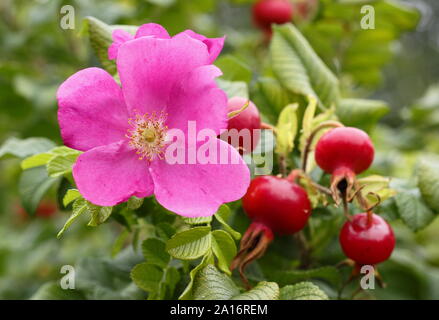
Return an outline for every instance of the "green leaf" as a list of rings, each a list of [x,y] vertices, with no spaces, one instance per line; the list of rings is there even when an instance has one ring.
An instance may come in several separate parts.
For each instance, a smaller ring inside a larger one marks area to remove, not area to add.
[[[63,199],[63,203],[64,207],[66,207],[72,202],[77,199],[81,197],[81,195],[77,189],[69,189],[65,195]]]
[[[276,152],[285,156],[286,157],[289,153],[293,151],[294,145],[294,141],[297,133],[298,127],[298,123],[297,114],[298,104],[290,104],[285,107],[279,116],[277,127],[277,139]]]
[[[273,26],[274,32],[270,48],[272,67],[274,73],[280,81],[283,86],[295,94],[300,94],[306,96],[310,95],[316,98],[321,106],[325,109],[330,107],[334,104],[337,105],[339,96],[338,80],[317,55],[302,34],[291,24],[286,24],[281,26]]]
[[[229,218],[231,213],[230,208],[226,205],[222,205],[214,216],[221,224],[226,231],[231,234],[231,235],[234,239],[238,240],[241,238],[241,234],[230,227],[227,222]]]
[[[142,263],[137,265],[132,269],[131,273],[131,277],[133,281],[137,286],[146,291],[153,293],[159,290],[159,285],[163,277],[163,270],[158,266],[147,263]]]
[[[132,210],[136,210],[140,208],[142,205],[144,201],[144,199],[133,196],[128,200],[127,205],[128,209]]]
[[[25,170],[36,167],[45,165],[53,158],[53,154],[47,152],[45,153],[40,153],[30,157],[23,160],[21,164],[22,169]]]
[[[126,228],[124,228],[124,229],[119,235],[114,242],[114,243],[111,249],[111,257],[116,257],[118,253],[122,250],[126,240],[127,240],[130,235],[130,231]]]
[[[314,284],[310,282],[300,282],[300,283],[283,287],[280,291],[280,300],[329,300],[328,296],[319,287]]]
[[[85,199],[81,198],[77,199],[73,204],[72,214],[71,215],[57,235],[59,239],[63,234],[79,216],[81,216],[83,213],[88,212],[88,203]]]
[[[74,290],[70,289],[62,289],[59,282],[48,282],[40,287],[31,297],[30,300],[84,300],[85,298],[79,290],[75,289]]]
[[[196,300],[228,300],[240,294],[240,292],[236,285],[233,282],[231,278],[217,270],[213,265],[208,265],[199,271],[196,277],[194,282],[193,297]]]
[[[191,270],[190,275],[190,280],[183,293],[180,295],[179,300],[188,300],[193,299],[194,295],[193,289],[194,287],[194,283],[199,271],[203,269],[206,266],[211,263],[213,263],[213,258],[211,252],[209,252],[209,253],[205,255],[200,263],[196,267]]]
[[[194,300],[228,300],[232,299],[237,300],[277,300],[279,296],[279,288],[277,284],[272,282],[259,282],[256,287],[249,291],[241,294],[238,288],[234,283],[231,278],[217,270],[213,265],[208,265],[198,272],[194,284]]]
[[[324,280],[330,283],[330,284],[337,285],[341,279],[341,275],[337,268],[330,266],[320,267],[320,268],[305,270],[288,270],[275,272],[270,275],[270,279],[276,282],[280,285],[285,285],[294,283],[305,280],[314,279],[319,279]]]
[[[212,220],[212,216],[210,216],[208,217],[187,218],[183,218],[184,222],[190,225],[199,225],[210,224]]]
[[[235,57],[231,55],[224,55],[216,60],[215,64],[223,73],[222,79],[232,81],[240,81],[248,83],[252,80],[252,73],[250,68],[241,61]]]
[[[439,157],[423,157],[419,162],[417,166],[418,184],[422,197],[425,201],[428,206],[437,214],[439,214]]]
[[[336,111],[336,113],[340,120],[344,125],[349,126],[356,127],[368,131],[370,131],[381,118],[388,113],[390,109],[386,102],[382,101],[375,100],[357,99],[341,99]]]
[[[278,80],[273,78],[264,77],[258,79],[257,86],[255,94],[257,99],[258,107],[265,116],[267,116],[272,123],[276,122],[279,114],[283,109],[286,105],[290,104],[294,101],[297,101],[291,93],[281,86]]]
[[[112,37],[112,32],[117,29],[121,29],[134,34],[138,28],[134,26],[127,26],[117,25],[111,26],[103,22],[96,18],[92,17],[86,17],[85,20],[86,27],[90,38],[91,45],[95,53],[105,70],[107,70],[110,74],[115,75],[117,72],[116,64],[114,60],[108,60],[108,49],[113,42]]]
[[[170,261],[171,257],[166,251],[166,243],[159,239],[154,238],[150,238],[143,241],[142,246],[142,251],[146,261],[150,264],[156,265],[162,268],[166,268]]]
[[[280,292],[279,291],[279,285],[274,282],[268,282],[264,281],[258,283],[254,288],[247,292],[241,294],[232,298],[234,300],[278,300]]]
[[[175,258],[185,260],[192,260],[200,257],[204,255],[210,249],[211,245],[211,240],[210,227],[196,227],[176,234],[166,243],[166,250],[169,254]]]
[[[91,218],[88,224],[88,226],[95,227],[105,222],[110,216],[112,212],[113,207],[103,207],[94,205],[89,202],[88,203],[88,210],[91,215]]]
[[[228,98],[230,99],[234,97],[241,97],[247,99],[249,98],[248,87],[247,83],[240,81],[230,81],[221,79],[217,79],[216,81],[220,89],[221,89],[226,93]]]
[[[57,177],[62,176],[72,171],[72,167],[76,161],[81,152],[73,150],[70,152],[65,154],[59,155],[54,156],[47,164],[47,169],[49,176],[53,177]]]
[[[13,157],[24,158],[40,153],[47,151],[54,147],[55,145],[53,142],[45,138],[35,138],[19,139],[12,137],[4,142],[0,147],[0,159],[8,157]]]
[[[231,262],[236,255],[237,249],[235,242],[230,234],[222,230],[216,230],[212,232],[212,250],[214,254],[218,260],[218,266],[220,270],[229,275],[231,275],[230,266]]]
[[[399,215],[403,222],[411,229],[416,232],[424,228],[430,224],[435,217],[434,213],[427,206],[422,199],[420,189],[414,188],[409,190],[399,191],[395,197],[395,201],[397,206]]]
[[[44,167],[38,167],[22,172],[19,181],[19,192],[22,204],[24,209],[30,214],[34,214],[40,202],[43,197],[47,192],[58,180],[54,178],[49,177]]]

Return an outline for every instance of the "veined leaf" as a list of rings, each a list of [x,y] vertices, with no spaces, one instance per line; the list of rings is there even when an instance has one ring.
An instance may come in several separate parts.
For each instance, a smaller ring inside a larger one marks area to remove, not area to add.
[[[13,137],[5,141],[0,147],[0,159],[8,157],[14,157],[23,158],[31,156],[49,150],[55,146],[53,142],[45,138],[38,138],[18,139]]]
[[[194,299],[199,300],[228,300],[232,299],[237,300],[277,300],[279,296],[279,288],[277,284],[272,282],[260,282],[256,287],[249,291],[241,294],[238,288],[234,283],[231,278],[217,270],[213,265],[208,265],[198,272],[194,284]]]
[[[180,295],[179,300],[186,300],[193,299],[194,294],[193,292],[194,282],[199,271],[203,269],[206,266],[214,262],[213,257],[211,252],[208,252],[203,258],[199,265],[192,269],[190,273],[190,281],[188,285],[186,287],[183,293]]]
[[[302,34],[291,24],[287,24],[280,26],[273,26],[274,32],[270,48],[273,71],[280,81],[283,86],[292,92],[298,94],[315,97],[323,109],[329,108],[333,104],[337,105],[339,96],[338,80],[329,69],[317,55]]]
[[[59,239],[63,234],[71,225],[77,218],[83,214],[88,211],[88,205],[86,200],[82,198],[78,198],[73,204],[73,208],[72,213],[68,220],[66,222],[62,229],[61,229],[57,235]]]
[[[211,245],[211,240],[210,227],[196,227],[176,234],[166,243],[166,250],[169,254],[175,258],[185,260],[192,260],[200,257],[206,254],[206,252],[210,249]]]
[[[241,234],[229,226],[227,222],[229,218],[231,211],[230,213],[230,208],[226,205],[222,205],[214,216],[222,225],[225,230],[232,235],[232,237],[238,240],[241,238]]]
[[[347,126],[351,126],[359,128],[368,131],[385,115],[389,112],[390,108],[384,101],[375,100],[359,99],[341,99],[336,111],[338,117],[341,122]]]
[[[426,203],[435,213],[439,214],[439,157],[430,158],[424,157],[419,162],[417,166],[418,182],[418,186],[422,195],[422,196]]]
[[[63,199],[63,203],[64,207],[66,207],[72,202],[80,197],[81,197],[81,195],[77,189],[69,189],[65,195]]]
[[[310,282],[300,282],[300,283],[283,287],[280,291],[280,299],[283,300],[329,300],[328,296],[319,287],[314,284]]]
[[[231,262],[235,256],[237,252],[237,248],[235,242],[228,232],[221,230],[216,230],[212,232],[212,250],[214,254],[218,260],[218,266],[220,270],[229,275],[231,275],[230,266]]]
[[[166,268],[170,261],[171,257],[166,251],[166,243],[159,239],[154,238],[150,238],[143,241],[142,246],[142,251],[146,261],[151,264],[157,265],[162,268]]]
[[[161,268],[155,265],[150,264],[146,262],[147,263],[142,263],[137,265],[132,269],[131,274],[131,278],[136,285],[142,289],[148,292],[153,293],[158,291],[160,282],[162,280],[164,272]]]

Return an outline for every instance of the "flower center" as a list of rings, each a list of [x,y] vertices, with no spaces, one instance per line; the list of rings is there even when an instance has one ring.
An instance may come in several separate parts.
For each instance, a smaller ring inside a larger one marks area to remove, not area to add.
[[[165,123],[167,114],[163,112],[157,113],[153,112],[152,114],[136,115],[135,118],[130,118],[129,123],[131,127],[126,135],[130,140],[130,144],[136,151],[140,160],[147,159],[145,160],[152,161],[157,157],[162,160],[163,156],[163,152],[166,142],[166,133],[168,128]]]

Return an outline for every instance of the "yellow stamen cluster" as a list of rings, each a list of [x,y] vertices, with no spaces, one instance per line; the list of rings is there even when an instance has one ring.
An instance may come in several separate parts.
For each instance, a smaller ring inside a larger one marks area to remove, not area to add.
[[[164,148],[166,143],[166,133],[168,128],[165,123],[167,116],[167,114],[163,112],[158,113],[154,112],[151,114],[147,113],[143,115],[138,114],[133,118],[128,119],[131,127],[128,131],[127,136],[130,140],[130,146],[137,150],[136,152],[139,156],[140,161],[145,159],[151,161],[158,157],[159,159],[163,159]]]

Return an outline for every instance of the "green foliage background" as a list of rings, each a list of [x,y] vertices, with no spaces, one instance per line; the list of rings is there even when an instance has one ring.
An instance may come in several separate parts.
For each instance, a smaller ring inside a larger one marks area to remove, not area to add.
[[[288,72],[288,66],[275,64],[293,56],[285,53],[291,48],[303,48],[284,29],[280,29],[269,49],[252,24],[250,12],[251,0],[88,0],[2,0],[0,6],[0,299],[139,299],[178,298],[182,292],[185,298],[236,298],[243,294],[248,298],[320,299],[337,297],[338,284],[349,275],[330,267],[344,258],[336,240],[341,221],[334,210],[321,210],[309,229],[315,250],[313,254],[318,263],[310,270],[297,270],[299,248],[292,237],[277,238],[264,258],[249,269],[251,280],[258,284],[251,292],[241,293],[235,282],[225,275],[227,263],[236,251],[237,232],[244,232],[249,223],[238,203],[230,205],[231,211],[211,221],[182,221],[157,206],[153,200],[114,209],[108,222],[94,228],[87,227],[84,213],[60,241],[55,237],[68,218],[68,210],[60,210],[52,220],[31,216],[25,219],[17,213],[22,205],[29,212],[37,206],[34,186],[44,181],[45,198],[64,208],[56,192],[70,187],[68,167],[78,154],[64,150],[69,158],[50,155],[52,172],[49,181],[43,167],[32,168],[32,174],[21,174],[20,160],[34,154],[45,152],[62,143],[57,125],[55,93],[60,83],[81,68],[101,65],[89,42],[88,33],[94,31],[92,22],[84,29],[83,19],[90,15],[108,24],[140,25],[147,22],[161,23],[173,34],[189,28],[211,37],[227,35],[226,47],[217,64],[225,74],[220,85],[248,96],[257,103],[266,121],[276,125],[278,115],[288,102],[299,102],[299,115],[306,104],[301,94],[317,94],[320,110],[328,109],[334,96],[341,98],[336,113],[344,123],[369,131],[377,148],[377,158],[368,173],[397,177],[390,186],[399,191],[398,196],[384,203],[379,211],[392,223],[398,238],[397,247],[391,259],[379,268],[389,287],[378,289],[362,298],[419,299],[439,299],[439,220],[435,219],[439,209],[438,183],[439,125],[439,44],[436,38],[439,28],[439,3],[434,0],[411,1],[323,0],[309,21],[295,21],[298,28],[328,68],[328,74],[311,79],[312,87],[306,89],[296,82],[297,72]],[[76,266],[78,290],[68,293],[59,289],[60,267],[68,264]],[[377,18],[376,30],[361,30],[358,25],[361,18],[359,7],[364,4],[376,5]],[[73,31],[60,29],[60,7],[66,4],[74,5],[76,16],[76,27]],[[191,228],[184,241],[199,241],[198,252],[185,253],[180,241],[167,241],[174,235],[176,225],[179,231]],[[87,204],[72,200],[74,204],[93,216],[91,225],[98,225],[101,214]],[[299,52],[298,57],[308,73],[317,68],[311,56]],[[320,96],[321,86],[339,84],[336,92]],[[53,142],[33,140],[23,145],[20,139],[43,136]],[[28,199],[22,203],[23,185],[28,187]],[[219,293],[208,286],[213,283],[223,286]],[[283,287],[279,294],[273,286],[273,280]],[[206,265],[217,259],[218,270]],[[419,178],[432,186],[433,191],[418,182]],[[410,6],[418,7],[422,15],[410,10]],[[132,241],[139,250],[125,245]],[[185,290],[188,282],[192,285],[190,292]]]

